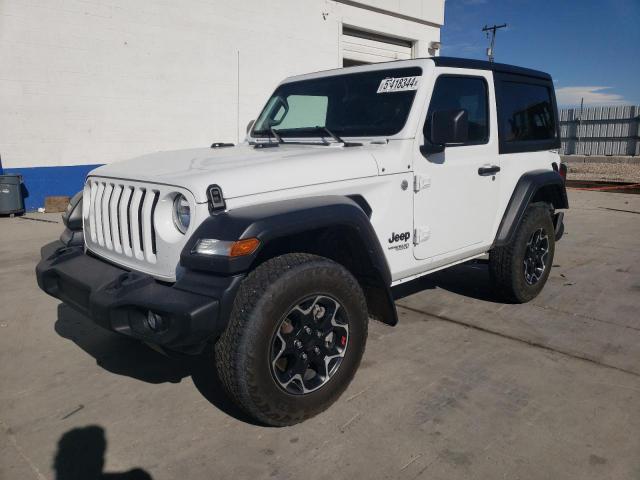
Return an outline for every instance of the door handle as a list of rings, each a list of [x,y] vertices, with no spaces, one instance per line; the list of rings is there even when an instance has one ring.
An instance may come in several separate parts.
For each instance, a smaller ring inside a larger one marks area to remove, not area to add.
[[[495,165],[491,165],[491,166],[480,167],[478,170],[478,175],[483,176],[487,176],[494,175],[499,172],[501,171],[500,167]]]

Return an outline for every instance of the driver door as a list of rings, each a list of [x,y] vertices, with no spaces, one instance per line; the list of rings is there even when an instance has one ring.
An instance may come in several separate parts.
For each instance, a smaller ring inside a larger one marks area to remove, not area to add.
[[[415,191],[414,200],[414,255],[416,259],[428,260],[433,268],[480,253],[492,244],[497,215],[500,182],[497,125],[492,72],[486,71],[441,68],[438,72],[425,121],[427,137],[430,131],[430,121],[435,111],[465,110],[468,116],[468,137],[464,143],[446,146],[442,152],[422,154],[418,144],[414,150]]]

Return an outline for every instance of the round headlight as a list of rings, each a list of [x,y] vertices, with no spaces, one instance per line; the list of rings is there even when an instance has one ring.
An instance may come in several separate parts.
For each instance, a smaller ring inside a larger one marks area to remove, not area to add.
[[[177,194],[174,199],[173,206],[173,219],[177,229],[182,233],[186,233],[190,223],[191,212],[190,211],[190,206],[186,198],[181,194]]]

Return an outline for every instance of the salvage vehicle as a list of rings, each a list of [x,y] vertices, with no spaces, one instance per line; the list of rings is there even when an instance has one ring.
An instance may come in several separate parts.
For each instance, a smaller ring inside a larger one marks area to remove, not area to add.
[[[353,378],[364,352],[369,318],[395,325],[398,321],[391,287],[488,254],[489,276],[504,302],[525,303],[540,294],[552,267],[555,245],[564,232],[563,211],[568,205],[561,159],[558,115],[552,78],[546,73],[498,63],[443,57],[435,57],[352,67],[291,77],[279,84],[240,145],[216,143],[209,148],[162,152],[102,166],[89,173],[83,191],[74,198],[63,218],[67,228],[60,240],[44,247],[36,275],[41,288],[104,327],[171,351],[199,354],[212,344],[217,371],[230,397],[253,418],[265,424],[280,426],[295,424],[321,412],[334,403]]]

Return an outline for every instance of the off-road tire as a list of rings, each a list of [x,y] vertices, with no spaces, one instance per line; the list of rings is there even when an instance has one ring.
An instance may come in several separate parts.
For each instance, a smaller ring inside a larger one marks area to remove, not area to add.
[[[215,358],[219,376],[229,396],[249,415],[260,423],[275,426],[286,426],[298,423],[323,411],[338,399],[353,378],[363,355],[367,336],[368,316],[365,298],[359,283],[348,270],[338,263],[320,256],[298,253],[293,253],[276,257],[265,262],[249,274],[240,287],[235,300],[228,326],[215,347]],[[301,395],[295,395],[284,391],[274,378],[270,359],[272,339],[285,314],[303,298],[316,294],[329,295],[338,301],[348,321],[349,329],[348,340],[343,359],[338,368],[325,384],[317,390]]]
[[[546,203],[535,203],[528,207],[522,220],[510,243],[504,246],[496,247],[490,252],[489,265],[490,276],[497,295],[501,300],[512,303],[524,303],[530,301],[538,295],[546,283],[552,266],[555,248],[554,228],[550,208]],[[548,237],[548,253],[545,263],[546,268],[538,281],[532,285],[525,280],[525,270],[524,261],[528,243],[532,234],[542,228]]]

